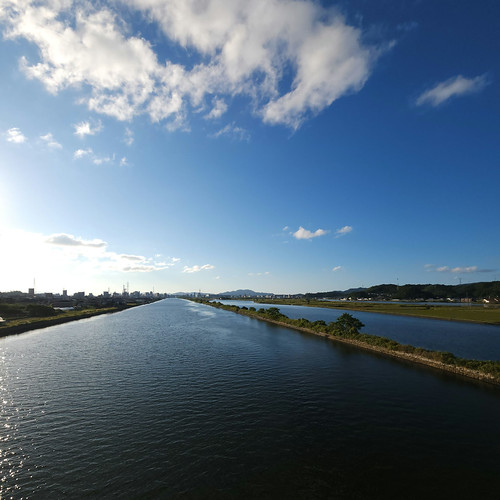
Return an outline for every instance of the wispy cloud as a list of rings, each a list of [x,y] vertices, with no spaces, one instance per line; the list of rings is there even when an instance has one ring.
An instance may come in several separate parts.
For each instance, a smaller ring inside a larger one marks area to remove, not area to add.
[[[131,146],[133,144],[134,140],[134,135],[131,129],[127,127],[125,130],[124,139],[124,141],[127,146]]]
[[[306,239],[306,240],[318,237],[325,235],[329,232],[328,230],[318,229],[316,231],[312,232],[300,226],[298,230],[292,234],[296,239]]]
[[[436,107],[452,98],[469,94],[476,93],[482,90],[490,83],[486,75],[478,76],[474,78],[468,78],[458,75],[436,85],[423,93],[417,98],[416,103],[419,106],[426,104]]]
[[[266,272],[260,272],[254,273],[252,272],[248,273],[248,276],[266,276],[270,275],[270,272],[268,271],[264,271]]]
[[[250,141],[250,133],[246,130],[238,126],[234,122],[227,125],[212,135],[215,139],[223,136],[234,140],[243,141]]]
[[[5,135],[6,135],[6,140],[9,142],[19,144],[23,143],[27,141],[27,139],[23,134],[19,128],[15,127],[8,129]]]
[[[111,164],[115,163],[116,159],[115,154],[110,156],[108,155],[104,156],[95,154],[91,148],[85,149],[79,149],[74,152],[73,157],[76,161],[77,160],[87,157],[96,165]],[[124,166],[128,165],[127,157],[122,157],[119,162],[119,166]]]
[[[52,149],[61,149],[62,145],[54,139],[52,133],[48,133],[46,134],[40,137],[40,138],[47,146],[48,147]]]
[[[334,272],[338,271],[342,269],[342,266],[338,265],[340,266],[336,266],[332,268],[333,273]]]
[[[345,235],[353,231],[353,227],[347,225],[339,229],[335,232],[337,238]]]
[[[316,114],[343,96],[361,90],[379,56],[388,47],[368,45],[360,29],[350,25],[337,9],[326,8],[312,0],[279,1],[237,0],[206,0],[202,3],[183,0],[128,0],[127,7],[133,14],[152,24],[151,30],[134,31],[134,27],[124,22],[120,14],[121,2],[76,0],[57,1],[43,0],[39,2],[11,2],[8,9],[0,10],[0,19],[6,25],[5,36],[11,39],[26,39],[38,48],[39,60],[21,59],[21,67],[28,77],[40,80],[52,94],[73,87],[90,110],[124,120],[146,113],[155,122],[166,120],[171,128],[185,127],[190,111],[208,107],[207,101],[213,103],[207,116],[214,119],[224,113],[227,101],[236,96],[248,96],[249,111],[269,124],[280,124],[296,129],[309,116]],[[153,42],[146,39],[146,33],[159,28],[171,42],[199,57],[200,63],[185,65],[159,55]],[[92,134],[93,129],[83,121],[77,131],[82,136]]]
[[[210,270],[215,268],[215,266],[208,264],[206,264],[201,266],[195,265],[191,267],[185,266],[184,265],[183,273],[194,273],[199,272],[203,270]]]
[[[88,135],[94,135],[102,130],[102,124],[99,120],[94,126],[88,121],[84,121],[74,125],[75,130],[74,134],[82,138]]]
[[[96,165],[101,165],[105,163],[109,163],[113,162],[114,158],[109,156],[100,156],[94,155],[92,159],[92,162]]]
[[[450,273],[457,274],[480,273],[488,273],[495,272],[495,269],[482,269],[477,266],[464,266],[460,267],[460,266],[455,267],[447,266],[436,266],[432,264],[426,264],[424,267],[425,270],[429,272]]]

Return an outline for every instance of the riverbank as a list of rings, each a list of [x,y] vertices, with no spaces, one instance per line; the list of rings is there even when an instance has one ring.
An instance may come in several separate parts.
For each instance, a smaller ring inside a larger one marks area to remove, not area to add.
[[[359,333],[358,328],[364,325],[347,313],[336,321],[327,325],[324,321],[311,322],[303,318],[297,320],[291,319],[280,313],[277,308],[263,309],[257,311],[253,308],[240,307],[194,299],[194,301],[233,312],[273,324],[322,337],[337,342],[350,345],[386,356],[422,365],[496,385],[500,385],[500,362],[472,360],[457,357],[448,352],[434,351],[398,343],[394,340],[379,336]]]
[[[300,299],[252,299],[254,302],[259,303],[279,306],[280,305],[290,305],[366,312],[423,318],[493,325],[500,325],[500,307],[496,306],[487,306],[482,307],[475,305],[470,307],[466,306],[414,304],[409,304],[379,303],[367,301],[360,302],[334,301],[327,301]]]
[[[129,306],[104,308],[100,309],[73,311],[69,311],[55,317],[39,318],[28,318],[24,320],[20,320],[9,322],[4,326],[0,326],[0,338],[3,337],[24,333],[29,331],[48,327],[104,314],[108,314],[121,311],[135,306],[134,304]]]

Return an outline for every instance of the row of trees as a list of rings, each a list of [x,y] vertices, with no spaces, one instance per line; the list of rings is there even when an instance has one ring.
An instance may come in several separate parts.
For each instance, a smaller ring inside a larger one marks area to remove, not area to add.
[[[500,299],[500,281],[493,281],[491,282],[482,282],[454,285],[432,284],[409,284],[400,286],[393,284],[383,284],[370,287],[365,289],[349,290],[345,292],[334,291],[330,292],[322,292],[310,294],[306,294],[306,298],[341,298],[345,297],[358,298],[371,298],[409,300],[415,300],[422,299],[427,300],[452,298],[456,299],[469,298],[473,300],[480,300],[485,298],[496,299]]]

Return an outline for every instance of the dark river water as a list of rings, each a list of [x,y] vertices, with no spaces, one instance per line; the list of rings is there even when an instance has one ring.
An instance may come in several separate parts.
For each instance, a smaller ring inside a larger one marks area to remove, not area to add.
[[[337,344],[330,341],[180,299],[168,299],[147,306],[0,339],[0,498],[6,498],[147,498],[286,498],[497,498],[500,485],[500,390],[491,386]]]
[[[433,350],[447,351],[464,358],[486,360],[500,360],[500,326],[476,324],[472,323],[400,316],[368,312],[301,306],[277,305],[281,312],[290,318],[297,319],[302,317],[311,321],[322,320],[328,323],[334,321],[343,313],[351,314],[363,322],[365,327],[360,331],[393,339],[403,344],[408,344]],[[248,307],[263,308],[276,307],[275,305],[255,303],[251,301],[237,300],[223,300],[222,303]]]

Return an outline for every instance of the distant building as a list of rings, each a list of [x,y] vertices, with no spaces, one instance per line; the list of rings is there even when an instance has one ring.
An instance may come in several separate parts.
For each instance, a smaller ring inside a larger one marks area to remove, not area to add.
[[[34,288],[29,288],[28,293],[28,294],[30,297],[34,297],[35,293],[35,292]]]
[[[68,290],[64,289],[63,288],[62,295],[63,298],[67,298],[68,296],[67,291]]]

